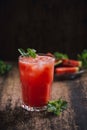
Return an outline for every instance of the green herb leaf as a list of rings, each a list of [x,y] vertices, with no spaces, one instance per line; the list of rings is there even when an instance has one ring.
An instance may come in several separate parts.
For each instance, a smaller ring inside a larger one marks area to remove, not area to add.
[[[22,56],[26,56],[29,57],[30,56],[34,58],[36,57],[36,51],[37,50],[28,48],[26,52],[21,48],[17,50],[19,51],[19,52]]]
[[[9,64],[6,64],[4,61],[0,60],[0,75],[3,75],[9,71],[11,71],[9,70],[13,67]]]
[[[54,55],[56,59],[68,59],[68,55],[66,54],[61,53],[57,52],[55,52]]]
[[[26,55],[25,51],[21,48],[17,50],[19,51],[19,52],[22,56],[26,56]]]
[[[77,59],[83,62],[82,63],[83,68],[87,68],[87,50],[86,49],[82,51],[82,53],[77,55]]]
[[[12,66],[13,65],[7,64],[6,65],[6,70],[7,72],[11,70]]]
[[[37,50],[33,49],[28,48],[27,50],[27,54],[32,57],[35,58],[36,56],[36,51]]]
[[[47,107],[47,111],[50,112],[54,113],[54,114],[59,116],[61,113],[62,112],[67,108],[67,102],[63,100],[60,98],[59,100],[53,101],[49,101]]]

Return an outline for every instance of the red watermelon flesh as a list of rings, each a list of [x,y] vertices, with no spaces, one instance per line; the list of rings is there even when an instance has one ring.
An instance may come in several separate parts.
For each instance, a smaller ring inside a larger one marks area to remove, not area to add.
[[[59,75],[67,74],[71,74],[75,73],[79,71],[79,67],[58,67],[56,68],[55,69],[55,73]]]
[[[68,59],[63,59],[62,62],[62,66],[69,67],[82,67],[82,62],[80,61]]]

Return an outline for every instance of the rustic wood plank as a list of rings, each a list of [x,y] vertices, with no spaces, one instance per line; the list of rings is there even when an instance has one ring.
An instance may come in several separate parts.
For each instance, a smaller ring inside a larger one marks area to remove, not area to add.
[[[74,119],[75,117],[74,121],[75,119],[75,124],[76,124],[79,130],[86,130],[87,128],[87,80],[84,79],[86,78],[85,76],[83,81],[83,77],[73,82],[67,84],[70,85],[70,101],[71,99],[70,103],[72,104],[72,109],[74,110],[74,114],[75,116]]]
[[[62,113],[59,117],[52,114],[45,112],[47,111],[41,112],[28,112],[25,110],[21,108],[21,89],[18,68],[16,64],[14,64],[13,67],[13,69],[8,73],[6,77],[0,77],[0,101],[0,123],[0,130],[86,130],[87,128],[87,85],[87,74],[82,77],[78,78],[74,80],[56,81],[55,80],[52,86],[51,100],[55,100],[61,97],[66,100],[68,101],[68,106],[67,110]]]
[[[8,73],[10,74],[8,74],[3,86],[3,90],[2,94],[3,92],[1,101],[0,105],[1,103],[1,108],[0,109],[4,109],[3,110],[10,105],[11,108],[13,109],[18,105],[20,104],[20,101],[19,101],[21,97],[20,93],[21,95],[21,93],[19,75],[18,71],[17,66],[14,65],[13,69]]]

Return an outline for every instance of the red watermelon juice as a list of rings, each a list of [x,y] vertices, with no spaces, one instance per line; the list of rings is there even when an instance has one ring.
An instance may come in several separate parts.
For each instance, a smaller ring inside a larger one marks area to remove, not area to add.
[[[37,55],[36,58],[20,56],[19,59],[19,64],[20,78],[22,85],[22,89],[23,105],[24,103],[23,107],[26,109],[31,111],[36,110],[41,110],[45,109],[47,104],[50,99],[51,85],[52,85],[54,70],[54,58],[49,56],[39,55]]]

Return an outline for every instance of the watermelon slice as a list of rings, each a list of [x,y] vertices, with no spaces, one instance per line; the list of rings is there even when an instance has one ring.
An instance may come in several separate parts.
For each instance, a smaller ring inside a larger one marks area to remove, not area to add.
[[[75,73],[79,71],[79,67],[58,67],[56,68],[55,69],[55,73],[59,75],[70,74],[71,74]]]
[[[67,67],[82,67],[82,62],[80,61],[68,59],[63,59],[62,62],[62,66]]]

